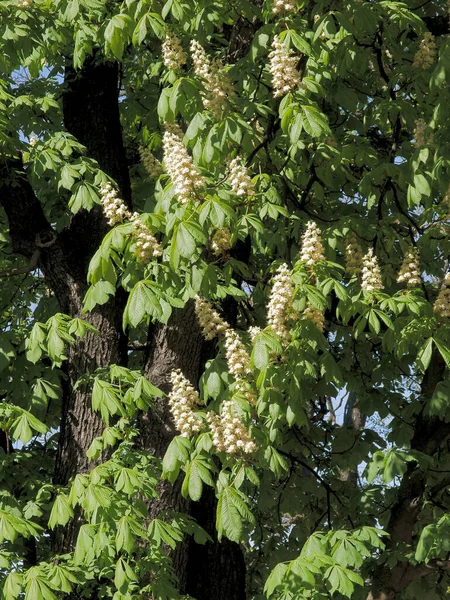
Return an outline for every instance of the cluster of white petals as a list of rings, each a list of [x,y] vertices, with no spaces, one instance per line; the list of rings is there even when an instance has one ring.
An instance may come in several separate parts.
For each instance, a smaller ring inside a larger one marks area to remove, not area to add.
[[[215,256],[222,256],[230,250],[231,246],[231,231],[227,228],[218,228],[214,233],[211,239],[211,250]]]
[[[148,174],[152,178],[156,178],[160,176],[163,171],[162,166],[160,162],[152,153],[149,149],[144,147],[140,147],[139,150],[141,161]]]
[[[274,97],[284,96],[289,92],[295,89],[300,85],[301,81],[300,73],[297,69],[298,57],[281,42],[278,36],[275,36],[272,45],[273,50],[269,55],[270,64],[269,68],[272,78],[273,93]]]
[[[130,219],[134,224],[135,229],[134,232],[134,236],[136,240],[136,254],[139,260],[143,263],[147,263],[154,257],[162,256],[162,250],[160,245],[150,230],[140,219],[138,213],[133,213]]]
[[[346,271],[351,275],[356,275],[360,273],[362,268],[363,256],[363,252],[361,247],[355,235],[351,233],[346,240],[345,251],[345,255]]]
[[[229,325],[219,314],[207,300],[199,296],[196,296],[195,301],[195,312],[204,336],[206,340],[211,340],[225,333],[229,329]]]
[[[246,378],[251,373],[250,364],[250,357],[245,347],[238,334],[232,329],[227,329],[225,333],[225,342],[226,356],[229,372],[234,376],[236,380],[241,380]]]
[[[110,182],[104,182],[100,188],[100,198],[105,215],[108,219],[108,225],[113,226],[124,221],[125,220],[130,219],[131,215],[123,201],[119,198],[116,190],[112,186]]]
[[[274,14],[278,14],[284,12],[291,12],[295,10],[296,9],[295,2],[292,0],[274,0],[273,5],[272,11]]]
[[[187,55],[183,48],[179,39],[173,32],[167,32],[165,39],[162,45],[162,52],[163,62],[166,67],[175,71],[180,70],[187,61]]]
[[[450,273],[447,273],[444,278],[437,298],[435,302],[433,307],[434,311],[443,317],[450,318]]]
[[[181,204],[186,205],[195,197],[196,190],[202,187],[205,182],[195,166],[192,159],[182,142],[182,136],[180,127],[172,125],[166,126],[166,130],[163,136],[163,147],[164,157],[163,159],[167,172],[173,181],[178,198]]]
[[[199,397],[198,393],[184,376],[181,371],[178,369],[171,372],[171,378],[172,388],[168,398],[170,409],[176,426],[183,437],[188,437],[202,429],[202,422],[198,414],[194,412],[194,408],[199,402]]]
[[[325,320],[323,312],[319,309],[309,304],[305,309],[302,315],[304,319],[305,318],[311,320],[318,329],[323,333],[325,324]]]
[[[241,158],[235,158],[229,163],[230,171],[230,184],[233,191],[238,197],[253,196],[255,192],[253,183],[246,168],[242,163]]]
[[[288,327],[288,321],[294,311],[292,306],[294,291],[290,271],[287,264],[282,264],[277,270],[273,279],[273,284],[269,299],[267,311],[267,317],[270,329],[280,337],[283,341],[288,341],[290,337],[290,333]]]
[[[251,342],[254,343],[255,341],[256,336],[262,331],[260,327],[256,326],[251,326],[250,328],[249,326],[248,332],[250,336]]]
[[[32,148],[36,145],[37,141],[37,137],[35,135],[31,134],[29,137],[29,144],[30,148]]]
[[[300,254],[300,260],[306,263],[307,266],[312,267],[318,262],[325,260],[324,249],[322,242],[321,234],[320,230],[314,221],[309,221],[307,224],[307,228],[305,232],[302,236],[302,244]]]
[[[410,248],[405,255],[404,259],[397,278],[397,283],[405,283],[409,287],[415,287],[421,284],[419,257],[418,252],[416,248]]]
[[[201,44],[193,39],[190,46],[195,74],[203,80],[205,91],[202,95],[203,103],[205,109],[210,110],[216,119],[220,118],[227,105],[227,99],[235,94],[234,87],[229,79],[224,67],[220,60],[210,60]]]
[[[423,69],[427,69],[432,66],[435,60],[437,52],[436,46],[435,39],[434,35],[430,32],[425,32],[424,36],[421,41],[418,49],[414,57],[413,62],[413,66],[417,68]]]
[[[33,2],[33,0],[18,0],[17,3],[18,8],[27,8],[31,6]]]
[[[208,413],[208,419],[213,436],[213,444],[218,451],[222,451],[231,454],[241,453],[250,454],[256,451],[257,448],[255,442],[251,439],[245,426],[239,417],[235,412],[233,402],[230,400],[223,402],[220,415],[213,413]]]
[[[363,258],[363,262],[361,286],[363,290],[369,292],[377,290],[381,290],[383,286],[380,269],[378,263],[377,258],[374,254],[371,247]]]

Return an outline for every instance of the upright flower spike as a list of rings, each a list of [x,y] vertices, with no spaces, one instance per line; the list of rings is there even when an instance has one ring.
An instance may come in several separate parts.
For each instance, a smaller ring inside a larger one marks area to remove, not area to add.
[[[448,318],[450,317],[450,273],[447,273],[444,278],[437,298],[434,304],[433,308],[434,312],[438,314],[443,317]]]
[[[198,414],[194,412],[194,408],[199,402],[199,396],[197,392],[179,369],[172,371],[171,376],[172,389],[168,397],[170,410],[174,419],[175,425],[183,437],[188,437],[201,430],[203,424]]]
[[[235,378],[237,380],[245,379],[251,373],[250,364],[250,358],[246,349],[243,343],[234,329],[227,329],[225,332],[225,341],[226,357],[229,371]]]
[[[417,148],[423,147],[432,140],[432,134],[426,135],[426,131],[427,123],[423,118],[420,118],[415,121],[415,125],[413,133],[414,141]]]
[[[108,225],[113,226],[126,220],[130,219],[131,215],[126,206],[118,196],[117,192],[108,181],[100,186],[100,198],[105,215],[108,219]]]
[[[167,32],[165,39],[162,45],[162,50],[163,62],[166,67],[175,71],[179,71],[187,61],[187,55],[183,48],[179,39],[173,32]]]
[[[196,191],[203,186],[205,182],[195,166],[192,159],[182,142],[180,127],[172,125],[167,126],[163,138],[163,148],[164,156],[163,160],[167,171],[173,182],[180,203],[184,205],[188,204],[195,196]]]
[[[139,151],[141,162],[146,170],[148,175],[152,178],[156,178],[160,176],[163,171],[162,166],[160,162],[148,149],[144,147],[140,147]]]
[[[272,76],[273,96],[278,97],[283,96],[299,87],[301,82],[300,72],[297,69],[298,57],[281,42],[278,36],[275,36],[272,45],[273,50],[269,55],[270,64],[269,69]]]
[[[231,188],[238,197],[253,196],[255,193],[253,183],[246,168],[242,163],[242,158],[235,158],[230,163],[230,174],[229,176]]]
[[[253,440],[251,439],[245,426],[235,412],[233,402],[229,400],[224,402],[221,409],[220,416],[214,413],[208,413],[208,419],[213,435],[213,444],[218,450],[231,454],[241,453],[250,454],[256,451],[257,447]]]
[[[196,296],[195,301],[195,312],[204,336],[206,340],[211,340],[225,333],[229,328],[229,324],[226,322],[206,299]]]
[[[320,230],[314,221],[309,221],[307,224],[307,228],[302,237],[302,244],[300,254],[300,260],[304,262],[308,267],[312,267],[318,262],[325,260],[324,249],[322,242],[321,234]]]
[[[202,95],[203,100],[203,104],[206,110],[210,110],[216,119],[220,119],[227,105],[227,99],[235,94],[234,87],[230,81],[222,63],[218,60],[211,61],[206,54],[204,49],[199,42],[193,40],[190,46],[195,74],[203,80],[205,91]]]
[[[249,326],[248,332],[250,336],[251,342],[254,343],[255,341],[256,336],[262,331],[260,327],[256,326],[251,326],[250,328]]]
[[[285,13],[292,12],[296,9],[295,2],[292,0],[274,0],[273,5],[272,12],[275,14]]]
[[[419,45],[419,47],[414,57],[413,62],[413,67],[421,69],[428,69],[434,63],[437,52],[434,35],[430,32],[425,32],[425,33]]]
[[[136,240],[136,255],[141,262],[145,264],[149,262],[153,257],[157,257],[162,255],[161,247],[149,228],[140,220],[138,213],[133,213],[130,220],[133,222],[135,227],[134,236]]]
[[[273,279],[273,284],[269,299],[267,317],[270,328],[275,333],[284,341],[288,341],[290,337],[290,333],[288,327],[288,319],[292,316],[293,308],[292,304],[294,292],[290,271],[287,264],[282,264],[277,270]]]
[[[420,269],[418,252],[416,248],[410,248],[405,255],[404,259],[397,278],[397,283],[405,283],[409,287],[415,287],[420,285],[421,283]]]
[[[311,320],[318,329],[323,333],[325,325],[325,318],[323,312],[319,309],[309,304],[308,305],[302,315],[303,318]]]
[[[222,256],[226,254],[231,248],[231,231],[227,228],[218,228],[214,233],[211,239],[211,250],[215,256]]]
[[[378,263],[377,258],[374,254],[371,247],[363,258],[362,278],[361,287],[364,291],[371,292],[377,290],[381,290],[383,286],[380,269]]]
[[[346,270],[351,276],[356,275],[360,273],[362,268],[363,254],[361,247],[355,235],[353,233],[347,238],[345,248],[346,252],[345,253]]]

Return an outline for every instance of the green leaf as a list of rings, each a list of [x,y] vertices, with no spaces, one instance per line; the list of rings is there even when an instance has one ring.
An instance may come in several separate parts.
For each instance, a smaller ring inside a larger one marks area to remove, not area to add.
[[[229,539],[237,543],[241,541],[243,530],[243,519],[250,523],[254,523],[254,518],[252,514],[245,503],[243,494],[231,487],[225,486],[219,495],[217,507],[216,526],[218,534],[218,539],[221,540],[224,534]]]
[[[321,135],[325,135],[330,134],[330,130],[325,116],[315,107],[306,105],[302,105],[301,107],[303,114],[303,125],[306,132],[313,137],[320,137]]]
[[[269,576],[265,584],[264,588],[264,592],[267,598],[270,598],[273,593],[278,586],[282,585],[285,575],[288,569],[288,565],[285,563],[278,563],[272,571]]]
[[[53,504],[48,523],[49,527],[53,529],[58,525],[64,525],[75,515],[71,506],[70,506],[68,497],[64,494],[59,494],[56,498]]]

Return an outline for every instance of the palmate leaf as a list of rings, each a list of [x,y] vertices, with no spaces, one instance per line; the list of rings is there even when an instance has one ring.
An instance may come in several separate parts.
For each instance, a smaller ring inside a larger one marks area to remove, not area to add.
[[[56,497],[50,515],[48,523],[49,527],[53,529],[58,525],[64,525],[74,516],[74,512],[72,508],[69,503],[69,498],[65,494],[61,494]]]
[[[216,525],[219,541],[224,535],[232,541],[238,542],[242,539],[244,520],[250,524],[254,522],[254,518],[245,501],[245,497],[242,493],[235,489],[227,486],[223,488],[218,498],[216,518]]]

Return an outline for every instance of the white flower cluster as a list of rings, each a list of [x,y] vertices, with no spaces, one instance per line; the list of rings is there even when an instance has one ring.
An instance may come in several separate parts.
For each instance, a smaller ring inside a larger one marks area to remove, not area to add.
[[[422,118],[420,118],[415,121],[415,125],[413,135],[416,147],[419,148],[423,147],[428,143],[432,142],[433,137],[431,133],[427,134],[426,133],[427,122]]]
[[[27,8],[31,6],[33,2],[33,0],[18,0],[17,2],[18,8]]]
[[[110,182],[104,182],[100,188],[100,199],[103,206],[104,213],[109,220],[108,225],[113,226],[124,221],[125,220],[130,219],[131,215],[126,206],[118,196],[117,191],[112,186]]]
[[[237,333],[232,329],[227,329],[225,333],[225,342],[226,356],[229,372],[234,376],[236,380],[243,380],[251,373],[250,366],[250,357],[243,343]]]
[[[174,184],[180,203],[184,205],[188,204],[191,199],[195,197],[196,190],[202,187],[205,182],[195,166],[191,157],[182,143],[181,130],[178,126],[171,125],[167,127],[163,137],[164,162],[166,169]]]
[[[182,66],[186,64],[187,60],[187,55],[183,48],[179,39],[173,32],[167,32],[165,39],[162,45],[162,50],[163,62],[166,67],[175,71],[181,70]]]
[[[195,301],[195,312],[204,336],[206,340],[211,340],[216,337],[225,333],[229,328],[229,324],[226,322],[206,299],[196,296]]]
[[[361,247],[355,235],[353,233],[347,237],[345,248],[346,252],[345,254],[346,270],[351,276],[356,275],[360,273],[362,268],[363,254]]]
[[[295,2],[292,0],[274,0],[273,5],[272,11],[274,14],[278,14],[284,12],[291,12],[295,10],[296,9]]]
[[[233,191],[238,197],[251,196],[255,194],[253,183],[246,168],[242,163],[241,158],[235,158],[229,163],[230,171],[230,184]]]
[[[421,41],[418,49],[414,57],[413,62],[413,67],[423,69],[427,69],[434,63],[437,51],[435,41],[434,35],[430,32],[425,32],[424,36]]]
[[[305,318],[311,320],[318,329],[323,333],[325,324],[325,320],[323,312],[319,309],[309,304],[305,309],[302,315]]]
[[[363,258],[362,278],[361,285],[362,289],[368,292],[379,290],[383,288],[380,269],[378,263],[377,258],[374,254],[371,247]]]
[[[404,259],[397,278],[397,283],[406,283],[407,287],[415,287],[421,284],[419,257],[418,252],[416,248],[410,248],[405,255]]]
[[[162,166],[160,162],[152,153],[149,149],[144,147],[140,147],[139,150],[141,161],[148,174],[152,178],[156,178],[160,176],[163,171]]]
[[[444,278],[437,298],[434,304],[433,310],[437,313],[443,317],[450,318],[450,273],[447,273]]]
[[[234,87],[230,81],[222,63],[218,60],[211,61],[207,56],[205,50],[198,41],[192,40],[190,46],[195,74],[203,80],[205,91],[202,95],[205,109],[210,110],[216,119],[220,119],[224,110],[227,105],[227,99],[235,94]]]
[[[223,403],[221,410],[220,416],[214,413],[208,413],[208,419],[213,435],[213,444],[218,451],[222,451],[231,454],[241,452],[248,454],[255,452],[257,448],[255,442],[251,439],[245,426],[239,417],[235,414],[234,409],[233,402],[229,400]]]
[[[262,331],[260,327],[256,326],[251,326],[250,328],[249,326],[248,332],[250,336],[251,342],[254,343],[255,341],[256,336]]]
[[[211,247],[212,251],[215,256],[224,256],[231,247],[231,231],[227,228],[218,228],[214,233],[211,239]]]
[[[31,134],[29,137],[29,144],[30,148],[34,148],[37,142],[37,137],[35,135]]]
[[[181,371],[179,369],[172,371],[171,376],[172,389],[168,396],[169,406],[177,428],[183,437],[187,437],[201,430],[203,425],[199,416],[194,412],[194,408],[199,402],[199,397],[198,393],[184,376]]]
[[[130,219],[134,224],[135,228],[134,232],[134,236],[136,239],[136,254],[139,260],[143,263],[147,263],[154,257],[162,256],[162,250],[160,245],[150,230],[140,219],[138,213],[133,213]]]
[[[302,237],[302,244],[300,254],[300,260],[306,263],[307,266],[312,267],[318,262],[325,260],[324,249],[322,242],[321,234],[320,230],[314,221],[309,221],[307,224],[307,228]]]
[[[271,330],[279,336],[283,341],[288,341],[290,337],[290,333],[287,324],[289,319],[292,315],[293,309],[292,305],[294,292],[290,271],[287,264],[282,264],[277,270],[273,280],[273,284],[270,295],[268,304],[267,315],[268,322]]]
[[[273,93],[274,97],[284,96],[289,92],[297,88],[301,82],[300,74],[297,69],[298,57],[281,42],[278,36],[275,36],[272,45],[273,50],[269,55],[270,64],[269,69],[272,76]]]

